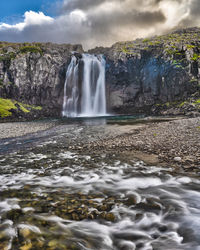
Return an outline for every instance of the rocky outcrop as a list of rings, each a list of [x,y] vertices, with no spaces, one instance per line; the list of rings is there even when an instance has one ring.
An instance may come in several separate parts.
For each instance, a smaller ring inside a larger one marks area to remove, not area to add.
[[[192,28],[175,32],[169,35],[149,39],[137,40],[132,42],[118,43],[114,45],[109,49],[103,51],[105,55],[107,63],[106,78],[109,96],[108,101],[111,110],[124,113],[145,112],[153,112],[152,107],[156,104],[160,104],[177,102],[181,102],[194,94],[198,98],[200,95],[200,29],[196,28]],[[98,49],[91,51],[98,54]]]
[[[197,101],[200,96],[200,28],[189,28],[191,29],[180,30],[170,34],[149,39],[140,39],[130,42],[122,42],[114,44],[111,48],[105,48],[101,47],[90,50],[88,53],[97,54],[104,54],[106,61],[106,75],[107,97],[108,108],[110,112],[130,114],[141,112],[158,114],[162,113],[162,107],[171,107],[171,103],[175,103],[179,105],[185,100],[194,95]],[[66,70],[70,60],[72,51],[76,51],[80,60],[83,50],[81,45],[71,45],[41,44],[37,43],[29,44],[11,44],[2,42],[0,45],[0,97],[6,98],[10,98],[30,104],[44,106],[45,114],[54,115],[60,115],[61,113],[63,98],[63,92]],[[192,105],[196,102],[192,98]]]
[[[0,54],[0,97],[12,99],[30,104],[43,106],[43,108],[45,115],[60,115],[62,109],[63,97],[63,93],[66,70],[71,57],[71,53],[74,51],[80,53],[84,52],[81,45],[58,45],[49,43],[45,44],[33,43],[35,44],[19,44],[1,43],[0,46],[1,50]]]

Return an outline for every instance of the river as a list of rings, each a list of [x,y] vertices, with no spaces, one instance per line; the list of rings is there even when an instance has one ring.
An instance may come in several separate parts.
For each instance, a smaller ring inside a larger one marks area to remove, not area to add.
[[[150,166],[142,161],[124,158],[114,152],[102,153],[70,150],[72,145],[107,137],[112,130],[114,135],[121,125],[113,123],[107,124],[106,120],[96,121],[87,120],[80,123],[63,122],[58,126],[42,132],[17,138],[0,140],[0,249],[60,249],[109,250],[113,249],[128,250],[136,249],[149,250],[187,249],[196,250],[200,249],[200,182],[198,174],[194,175],[179,173],[175,173],[172,167]]]

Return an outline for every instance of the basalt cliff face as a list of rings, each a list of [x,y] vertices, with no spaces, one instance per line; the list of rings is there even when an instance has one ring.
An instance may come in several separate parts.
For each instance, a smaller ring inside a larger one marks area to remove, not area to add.
[[[96,48],[87,52],[93,54],[104,54],[106,61],[106,82],[108,110],[111,112],[124,113],[148,112],[156,114],[159,114],[160,110],[173,108],[171,109],[179,111],[189,104],[189,110],[193,110],[192,105],[198,113],[199,107],[200,87],[200,28],[189,28],[191,29],[180,30],[170,34],[149,39],[139,39],[132,42],[123,42],[114,44],[111,48]],[[49,43],[45,44],[36,43],[30,44],[13,44],[1,42],[0,45],[0,97],[12,99],[34,105],[41,105],[46,115],[60,115],[62,110],[63,96],[63,92],[66,70],[71,58],[72,51],[75,51],[77,57],[81,57],[83,50],[81,45],[58,45]],[[193,98],[188,101],[188,98]]]
[[[159,113],[160,109],[168,109],[172,107],[174,112],[180,113],[184,106],[183,102],[192,96],[196,101],[200,95],[200,28],[192,28],[188,29],[180,30],[170,34],[149,39],[139,39],[132,42],[115,43],[111,48],[97,48],[90,51],[90,53],[104,53],[107,62],[106,75],[106,79],[108,90],[108,99],[109,107],[117,112],[127,113],[142,112]],[[197,110],[195,106],[193,110]]]
[[[39,43],[27,44],[15,44],[2,42],[0,45],[0,97],[12,99],[32,105],[38,105],[43,107],[41,114],[53,116],[57,116],[61,114],[63,99],[63,93],[66,71],[68,64],[69,64],[72,52],[83,53],[82,45],[69,45],[65,44],[61,45],[48,43],[44,44]]]

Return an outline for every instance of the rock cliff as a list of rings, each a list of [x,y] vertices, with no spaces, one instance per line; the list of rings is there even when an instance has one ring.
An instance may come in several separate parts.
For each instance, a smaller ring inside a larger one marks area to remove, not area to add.
[[[114,44],[111,48],[97,48],[89,51],[92,53],[104,53],[107,62],[106,77],[109,98],[108,99],[110,108],[118,112],[127,113],[132,113],[140,111],[151,112],[155,111],[155,106],[153,110],[152,108],[155,104],[160,105],[167,103],[167,105],[185,100],[192,95],[200,96],[200,28],[192,28],[188,29],[180,30],[170,34],[149,39],[140,39],[130,42],[123,42]]]
[[[69,45],[65,44],[61,45],[48,43],[44,44],[39,43],[27,44],[29,43],[21,44],[17,44],[1,42],[0,45],[0,97],[12,99],[33,105],[38,105],[43,107],[43,112],[46,115],[60,115],[63,101],[63,92],[66,70],[70,60],[72,51],[75,51],[79,53],[83,53],[82,45]]]
[[[200,28],[189,28],[166,35],[147,39],[139,39],[129,42],[120,42],[115,44],[110,48],[94,48],[87,53],[98,54],[104,54],[106,61],[106,75],[107,99],[109,111],[120,113],[130,113],[142,112],[159,113],[163,107],[168,108],[173,104],[176,108],[180,109],[184,107],[184,101],[192,97],[192,103],[196,103],[199,105],[198,99],[200,96]],[[69,63],[72,51],[76,51],[79,55],[84,52],[81,45],[61,45],[48,43],[46,44],[37,43],[29,44],[16,44],[0,42],[0,97],[13,99],[20,102],[24,102],[28,104],[42,106],[46,114],[51,115],[60,115],[61,113],[63,98],[63,90],[66,70]]]

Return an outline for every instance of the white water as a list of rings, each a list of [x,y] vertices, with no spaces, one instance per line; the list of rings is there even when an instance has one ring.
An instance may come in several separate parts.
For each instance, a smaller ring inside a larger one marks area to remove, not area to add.
[[[57,249],[63,249],[63,245],[71,249],[71,243],[81,250],[196,250],[200,250],[200,185],[199,174],[193,175],[185,173],[179,174],[169,167],[165,168],[149,166],[140,161],[120,159],[117,155],[105,154],[100,155],[92,153],[90,155],[65,149],[66,141],[80,138],[84,133],[84,138],[99,132],[101,128],[97,126],[95,130],[89,126],[84,127],[75,124],[57,127],[57,136],[53,130],[47,135],[45,131],[41,133],[46,137],[40,137],[40,141],[36,141],[33,148],[28,148],[27,139],[23,150],[10,153],[1,149],[10,149],[7,144],[0,144],[0,172],[0,217],[1,221],[0,234],[4,236],[0,243],[5,245],[5,249],[22,249],[26,242],[34,243],[38,239],[46,244],[40,249],[47,249],[45,245],[57,241]],[[65,217],[65,211],[72,202],[76,213],[80,216],[80,209],[94,215],[94,219],[88,218],[79,221]],[[104,213],[100,207],[105,204],[108,208],[106,213],[112,213],[115,217],[114,221],[105,220],[97,215]],[[22,238],[19,233],[22,229],[27,229],[31,232],[27,239]],[[14,142],[12,140],[12,149],[16,149]],[[19,216],[12,217],[16,212]],[[31,134],[28,141],[33,139]],[[16,245],[16,238],[20,245]]]
[[[102,55],[96,56],[95,55],[83,54],[81,59],[83,63],[83,74],[80,81],[80,63],[75,56],[73,56],[67,70],[64,91],[63,112],[63,116],[72,117],[76,117],[81,116],[85,117],[106,116],[106,101],[105,78],[105,61]],[[81,87],[78,83],[81,82]]]
[[[62,200],[62,192],[68,194],[83,195],[98,194],[96,199],[90,198],[90,200],[96,202],[97,208],[91,207],[90,209],[97,212],[98,204],[102,204],[112,196],[115,200],[110,211],[114,214],[116,218],[114,222],[103,221],[97,219],[92,221],[87,219],[80,221],[70,220],[51,214],[51,208],[47,214],[38,212],[36,207],[24,207],[23,202],[25,198],[11,198],[7,192],[7,197],[2,196],[0,203],[0,215],[3,219],[7,212],[18,209],[23,211],[23,213],[34,217],[48,223],[53,228],[57,228],[56,231],[48,231],[48,225],[45,232],[50,232],[51,239],[56,239],[58,234],[62,237],[66,237],[69,232],[72,241],[77,245],[79,250],[120,250],[124,249],[133,250],[176,250],[199,250],[200,241],[199,236],[200,222],[199,218],[200,212],[199,200],[200,196],[199,189],[199,179],[185,176],[172,176],[170,168],[160,168],[147,166],[142,162],[134,162],[129,164],[116,161],[111,164],[107,164],[104,158],[99,162],[95,163],[93,158],[86,155],[80,155],[66,151],[62,151],[58,156],[57,152],[49,156],[52,162],[48,167],[44,168],[42,163],[40,168],[33,168],[29,165],[29,161],[30,154],[23,155],[10,155],[9,159],[14,160],[18,159],[21,163],[21,168],[11,165],[6,169],[0,165],[1,175],[0,184],[0,191],[5,192],[9,189],[12,195],[12,190],[21,190],[27,185],[31,188],[31,192],[39,195],[46,203],[49,207],[54,207],[56,203],[46,200],[47,194],[53,192],[58,192],[57,201]],[[42,236],[42,232],[45,228],[41,228],[36,224],[29,224],[27,220],[17,222],[12,220],[4,219],[0,231],[10,239],[11,250],[14,245],[13,238],[18,236],[14,234],[18,229],[27,228],[32,232]],[[135,197],[136,201],[135,204],[125,204],[130,197]],[[32,158],[36,160],[39,154],[32,154]],[[61,162],[57,168],[55,164],[59,158]],[[152,204],[156,204],[155,209],[147,206]],[[85,164],[92,162],[92,168]],[[83,164],[74,164],[78,161]],[[62,238],[58,239],[62,242]]]
[[[72,117],[76,117],[78,112],[77,107],[79,95],[78,90],[78,67],[77,60],[75,56],[72,56],[72,58],[69,66],[68,67],[66,74],[66,78],[64,87],[64,91],[63,110],[63,116]]]

